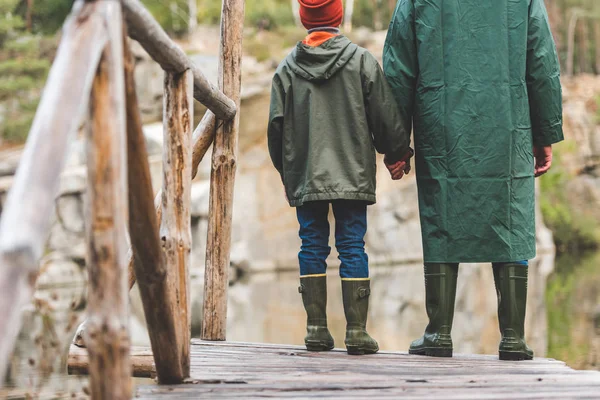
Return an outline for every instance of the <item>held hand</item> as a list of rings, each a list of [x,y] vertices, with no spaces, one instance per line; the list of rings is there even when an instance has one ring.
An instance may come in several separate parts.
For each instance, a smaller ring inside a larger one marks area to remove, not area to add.
[[[414,154],[413,150],[409,148],[408,154],[401,160],[395,163],[391,164],[384,162],[393,180],[398,180],[402,179],[404,175],[409,173],[411,170],[410,160]]]
[[[550,170],[552,163],[552,158],[553,158],[551,146],[534,146],[535,170],[535,177],[541,176]]]
[[[410,165],[407,166],[407,165],[406,161],[400,161],[394,164],[386,164],[386,166],[393,180],[398,180],[402,179],[404,175],[408,173],[410,170]]]

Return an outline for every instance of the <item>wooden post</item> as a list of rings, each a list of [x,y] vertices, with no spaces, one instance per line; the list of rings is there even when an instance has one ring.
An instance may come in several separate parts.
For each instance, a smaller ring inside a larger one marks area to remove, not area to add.
[[[205,272],[205,281],[203,315],[202,338],[206,340],[226,340],[227,293],[229,264],[230,260],[231,233],[234,181],[235,179],[237,143],[239,124],[239,112],[234,119],[223,123],[217,130],[213,148],[209,211],[208,233]],[[223,93],[235,101],[238,110],[240,104],[242,44],[245,0],[223,0],[222,9],[220,59],[219,70],[219,83]]]
[[[180,47],[175,44],[152,16],[138,0],[121,0],[122,2],[129,28],[129,35],[141,44],[151,57],[166,71],[176,73],[181,73],[190,68],[194,78],[194,98],[211,110],[219,117],[227,120],[232,118],[236,113],[235,103],[214,86],[190,60]]]
[[[89,284],[88,295],[88,322],[85,339],[88,344],[91,398],[96,399],[131,399],[131,369],[129,355],[130,343],[128,333],[128,293],[126,285],[126,233],[123,222],[128,219],[126,162],[125,90],[123,70],[122,19],[120,2],[107,2],[105,20],[110,41],[103,53],[93,85],[90,111],[92,120],[87,139],[89,200],[87,204],[88,258]]]
[[[206,153],[212,144],[214,139],[216,128],[216,117],[209,109],[196,128],[193,134],[192,173],[191,179],[194,179],[197,174],[198,168]],[[139,180],[131,177],[132,160],[139,158],[144,158],[141,148],[143,142],[145,152],[145,142],[142,137],[139,144],[133,145],[129,150],[130,178],[130,196],[138,193],[131,183]],[[136,274],[134,264],[134,252],[131,247],[128,252],[128,286],[130,290],[134,285],[136,281]],[[79,347],[85,347],[84,334],[87,323],[87,319],[78,327],[77,332],[72,343]],[[129,137],[131,134],[130,130],[133,129],[139,130],[139,134],[143,135],[141,123],[132,123],[132,118],[130,114],[139,116],[139,112],[130,111],[130,97],[128,97],[128,127]],[[160,221],[162,217],[162,190],[159,190],[154,200],[154,204],[156,217],[156,221]],[[149,252],[145,252],[144,248],[149,248],[144,245],[139,251],[145,253],[141,256],[149,257],[153,257],[155,251]],[[135,213],[137,209],[143,210],[144,207],[130,206],[130,219]],[[133,77],[128,79],[129,74],[127,70],[127,56],[126,59],[126,83],[133,79]],[[138,232],[153,232],[155,231],[140,227]],[[151,240],[152,234],[148,233],[146,240]],[[141,261],[142,265],[148,264],[147,262]],[[126,87],[129,91],[129,83]],[[135,126],[139,126],[139,128],[131,128]],[[130,232],[134,231],[130,226]],[[128,90],[127,94],[130,95]]]
[[[165,83],[163,123],[164,125],[162,205],[162,214],[160,232],[163,262],[167,269],[167,279],[171,290],[170,295],[176,296],[170,301],[177,316],[176,324],[177,344],[184,378],[189,377],[190,365],[191,305],[189,298],[189,263],[191,247],[191,224],[190,213],[191,191],[191,144],[193,116],[193,81],[192,74],[189,70],[182,73],[165,73]]]
[[[68,140],[78,130],[81,117],[87,109],[90,91],[102,50],[107,41],[107,37],[103,19],[100,12],[108,7],[108,2],[77,2],[64,27],[62,39],[36,114],[21,161],[3,211],[0,226],[0,312],[0,388],[3,383],[7,364],[20,328],[22,306],[30,301],[37,273],[38,263],[45,245],[56,192],[68,148]]]

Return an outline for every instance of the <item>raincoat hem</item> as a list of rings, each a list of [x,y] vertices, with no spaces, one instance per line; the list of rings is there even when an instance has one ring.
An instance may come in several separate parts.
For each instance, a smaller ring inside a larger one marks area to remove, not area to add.
[[[513,260],[508,260],[505,258],[491,259],[487,259],[476,257],[471,258],[467,257],[462,257],[458,259],[446,259],[442,260],[438,259],[429,259],[425,258],[424,263],[432,264],[449,263],[453,264],[456,263],[460,264],[461,263],[508,263],[520,261],[525,260],[533,260],[536,256],[536,251],[515,256],[509,258]]]
[[[360,192],[330,192],[326,193],[315,193],[303,195],[302,197],[294,199],[290,199],[289,203],[291,207],[297,207],[302,206],[305,202],[316,201],[348,200],[352,200],[365,201],[371,204],[375,204],[376,200],[376,196],[373,194],[368,194]]]

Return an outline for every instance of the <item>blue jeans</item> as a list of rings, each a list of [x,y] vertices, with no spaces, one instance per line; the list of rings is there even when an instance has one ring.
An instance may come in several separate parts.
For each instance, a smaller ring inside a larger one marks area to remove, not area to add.
[[[327,266],[326,260],[330,253],[329,240],[330,229],[328,217],[330,203],[332,205],[335,222],[335,239],[340,261],[340,277],[345,278],[369,278],[368,263],[368,257],[364,248],[365,244],[364,239],[367,228],[367,203],[362,201],[341,200],[321,201],[308,202],[297,208],[297,215],[300,226],[299,234],[302,241],[301,250],[299,254],[300,276],[325,274]]]

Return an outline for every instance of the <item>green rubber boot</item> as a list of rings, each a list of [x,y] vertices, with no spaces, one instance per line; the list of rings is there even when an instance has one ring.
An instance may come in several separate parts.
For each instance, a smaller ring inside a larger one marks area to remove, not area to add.
[[[305,338],[305,344],[308,351],[328,351],[334,348],[334,341],[328,329],[327,324],[326,306],[327,304],[327,291],[326,276],[324,275],[309,275],[300,278],[300,284],[299,291],[302,295],[303,304],[307,314],[307,334]]]
[[[370,280],[366,279],[356,280],[346,280],[342,279],[342,290],[344,309],[347,322],[345,342],[348,354],[352,355],[375,354],[379,349],[378,343],[366,332],[366,326],[368,313],[370,290]]]
[[[445,264],[437,263],[435,264],[425,264],[424,270],[425,274],[426,305],[426,309],[429,319],[429,323],[423,336],[419,339],[411,343],[409,350],[409,354],[437,357],[452,357],[453,351],[453,345],[451,337],[451,332],[453,320],[458,270],[458,264]]]
[[[507,360],[516,361],[533,359],[533,351],[527,346],[524,335],[524,328],[527,294],[528,267],[517,264],[505,264],[505,265],[494,267],[494,277],[498,301],[498,313],[499,325],[502,338],[499,347],[499,356],[500,360]]]

